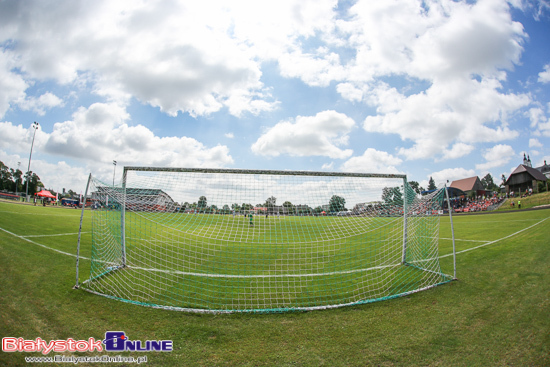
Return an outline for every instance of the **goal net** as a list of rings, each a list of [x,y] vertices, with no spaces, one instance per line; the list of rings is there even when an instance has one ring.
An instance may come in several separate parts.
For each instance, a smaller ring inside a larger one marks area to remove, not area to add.
[[[269,312],[331,308],[389,299],[426,289],[452,280],[452,276],[441,273],[438,251],[439,217],[445,190],[420,197],[408,186],[405,175],[357,174],[309,172],[125,167],[122,184],[115,186],[103,183],[90,175],[86,197],[92,213],[92,253],[89,279],[78,285],[78,260],[77,265],[77,285],[88,291],[119,300],[152,307],[199,312]]]

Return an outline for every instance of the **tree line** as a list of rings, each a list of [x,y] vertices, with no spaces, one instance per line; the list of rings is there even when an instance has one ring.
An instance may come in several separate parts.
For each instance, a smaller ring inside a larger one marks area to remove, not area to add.
[[[40,180],[39,176],[35,173],[31,171],[24,175],[20,169],[16,169],[10,168],[0,161],[0,190],[13,192],[22,193],[26,191],[28,180],[28,193],[32,195],[40,190],[44,186]]]
[[[304,204],[294,205],[290,201],[286,201],[280,206],[276,205],[277,199],[273,196],[267,198],[265,202],[254,205],[247,203],[234,203],[230,205],[226,204],[221,207],[214,205],[208,205],[208,199],[204,196],[200,196],[198,201],[192,203],[184,202],[181,206],[180,211],[184,211],[188,210],[209,213],[220,213],[229,214],[235,212],[247,212],[259,207],[262,214],[277,214],[281,213],[288,214],[310,214],[314,213],[319,214],[325,211],[332,212],[338,212],[347,210],[345,206],[346,200],[342,197],[337,195],[333,195],[326,206],[318,206],[314,208]]]
[[[0,162],[0,191],[16,193],[20,195],[25,195],[27,188],[27,179],[28,181],[28,194],[31,196],[40,191],[45,187],[40,178],[35,172],[31,171],[25,174],[19,169],[10,168],[1,161]],[[69,190],[62,196],[72,197],[77,195],[75,191]],[[54,195],[58,194],[54,190],[50,189],[48,190]]]

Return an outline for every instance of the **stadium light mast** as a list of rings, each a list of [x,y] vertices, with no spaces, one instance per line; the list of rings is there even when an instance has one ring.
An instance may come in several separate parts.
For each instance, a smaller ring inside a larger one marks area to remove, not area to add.
[[[113,160],[114,169],[113,174],[113,185],[114,187],[115,174],[117,162],[116,160]]]
[[[32,124],[33,130],[34,128],[33,138],[31,146],[29,160],[27,173],[26,192],[26,198],[27,202],[29,201],[28,194],[28,185],[30,177],[29,178],[30,171],[30,167],[31,163],[32,153],[34,142],[36,131],[39,127],[39,123],[37,123],[36,121]]]

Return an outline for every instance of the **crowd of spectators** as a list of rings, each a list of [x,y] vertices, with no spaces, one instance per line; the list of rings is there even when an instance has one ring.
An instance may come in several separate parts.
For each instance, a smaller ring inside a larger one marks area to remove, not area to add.
[[[480,196],[472,198],[456,198],[451,200],[451,204],[454,212],[474,212],[490,210],[494,207],[498,206],[505,198],[496,196],[490,197]]]

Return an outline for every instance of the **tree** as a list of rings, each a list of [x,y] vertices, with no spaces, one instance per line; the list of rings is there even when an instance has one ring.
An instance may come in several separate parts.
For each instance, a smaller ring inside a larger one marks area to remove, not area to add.
[[[283,204],[283,206],[285,213],[293,214],[294,212],[294,208],[293,204],[289,201],[285,201]]]
[[[273,196],[272,196],[267,199],[266,198],[265,206],[269,208],[270,207],[274,207],[277,199]]]
[[[22,175],[22,171],[18,169],[15,170],[11,169],[10,170],[10,171],[12,174],[13,179],[15,180],[14,185],[14,189],[11,191],[22,192],[22,181],[23,183]]]
[[[415,193],[420,195],[423,190],[424,192],[423,188],[420,187],[418,182],[414,181],[410,181],[408,182],[412,189],[413,189]]]
[[[481,179],[481,182],[485,189],[487,190],[494,191],[498,191],[498,186],[494,183],[493,178],[489,172],[488,174]]]
[[[493,179],[490,173],[486,174],[481,180],[481,182],[483,186],[486,190],[488,190],[490,189],[492,185],[494,185]]]
[[[4,163],[0,161],[0,190],[9,190],[11,191],[13,184],[12,176],[13,176],[11,171],[10,170]]]
[[[382,195],[382,199],[386,205],[401,205],[403,201],[403,195],[400,188],[398,187],[386,187],[383,190]]]
[[[430,179],[428,185],[428,189],[426,190],[430,191],[435,190],[437,187],[435,183],[435,182],[431,176],[430,175]]]
[[[329,203],[329,211],[332,212],[337,212],[344,211],[346,210],[345,205],[346,200],[344,198],[337,195],[333,195],[330,200]]]
[[[549,185],[550,187],[550,179],[549,179],[545,181],[538,181],[538,191],[539,193],[548,191]]]
[[[44,186],[37,175],[31,171],[30,170],[27,176],[26,174],[26,179],[24,185],[26,188],[27,184],[27,180],[30,175],[30,179],[28,185],[28,194],[33,196],[35,192],[36,193],[38,188]]]
[[[271,196],[266,200],[265,204],[264,204],[267,209],[268,213],[273,213],[276,202],[277,199],[273,196]]]
[[[197,205],[199,209],[203,209],[207,207],[207,198],[204,196],[200,196],[199,200]]]

